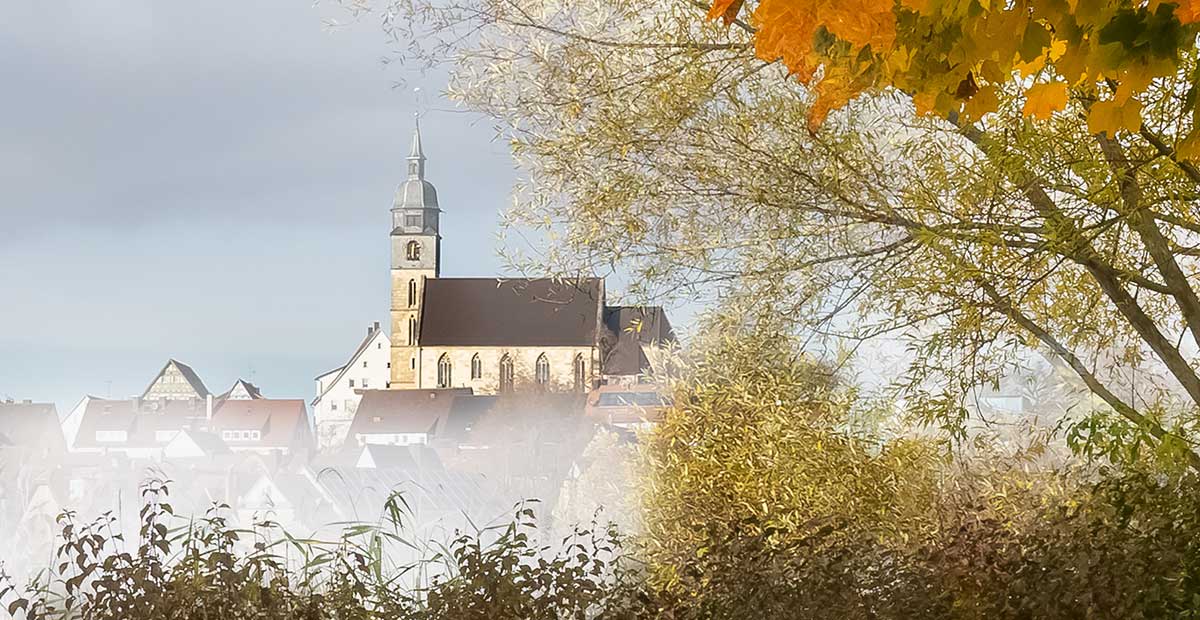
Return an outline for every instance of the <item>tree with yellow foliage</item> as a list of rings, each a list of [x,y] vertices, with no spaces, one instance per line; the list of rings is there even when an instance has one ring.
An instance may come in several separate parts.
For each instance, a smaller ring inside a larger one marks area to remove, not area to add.
[[[1031,4],[960,0],[914,2],[765,0],[747,4],[690,0],[464,0],[424,3],[418,0],[389,6],[387,25],[398,40],[417,42],[417,51],[454,60],[450,96],[495,120],[528,177],[517,189],[511,224],[546,235],[546,252],[516,266],[559,270],[627,268],[637,293],[687,295],[736,289],[791,321],[812,342],[840,343],[849,350],[885,337],[906,347],[894,384],[909,416],[961,436],[978,386],[994,383],[1031,349],[1055,360],[1093,395],[1074,410],[1056,412],[1078,450],[1118,459],[1146,458],[1196,467],[1200,377],[1194,362],[1200,339],[1200,297],[1192,283],[1200,254],[1200,169],[1186,159],[1196,105],[1196,23],[1189,4],[1040,0]]]
[[[830,110],[869,90],[890,87],[911,94],[919,113],[962,114],[974,120],[998,109],[997,89],[1013,85],[1025,95],[1024,114],[1043,119],[1067,106],[1069,86],[1084,105],[1091,133],[1140,132],[1142,100],[1155,80],[1168,80],[1192,90],[1193,74],[1180,75],[1183,55],[1194,46],[1200,23],[1200,3],[1189,1],[1022,0],[1010,3],[987,0],[762,0],[749,9],[749,24],[738,20],[744,0],[714,0],[708,16],[742,27],[753,35],[757,57],[769,62],[781,61],[798,80],[812,85],[816,100],[810,112],[811,124],[818,125]],[[1187,157],[1195,156],[1196,138],[1190,132],[1177,141]],[[1198,111],[1194,92],[1189,92],[1187,110],[1194,118]]]

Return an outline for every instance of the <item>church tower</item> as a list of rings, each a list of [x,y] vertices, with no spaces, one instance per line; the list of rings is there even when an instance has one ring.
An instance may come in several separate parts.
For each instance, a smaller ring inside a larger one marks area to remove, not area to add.
[[[418,353],[421,310],[425,281],[439,276],[440,262],[439,210],[435,187],[425,179],[425,162],[418,123],[414,131],[410,152],[407,158],[408,178],[397,189],[392,207],[391,256],[391,388],[405,389],[419,387],[420,361]]]

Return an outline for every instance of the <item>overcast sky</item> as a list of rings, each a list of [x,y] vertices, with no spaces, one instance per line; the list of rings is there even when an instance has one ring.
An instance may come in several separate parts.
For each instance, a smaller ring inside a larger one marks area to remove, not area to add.
[[[191,363],[212,390],[220,393],[241,375],[260,385],[269,397],[312,397],[314,375],[341,364],[375,319],[386,323],[390,197],[403,174],[414,109],[413,86],[437,94],[442,81],[381,63],[389,48],[374,22],[331,31],[322,22],[338,9],[297,0],[166,2],[155,0],[82,0],[57,3],[17,1],[0,5],[0,396],[72,404],[86,393],[124,397],[141,392],[169,356]],[[514,172],[504,143],[494,142],[490,125],[464,113],[430,112],[421,120],[430,179],[437,185],[443,213],[444,276],[493,275],[500,269],[495,238],[499,210],[507,207]]]

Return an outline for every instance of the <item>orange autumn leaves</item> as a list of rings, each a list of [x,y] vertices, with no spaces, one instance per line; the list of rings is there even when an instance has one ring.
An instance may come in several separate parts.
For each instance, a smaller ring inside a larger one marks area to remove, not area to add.
[[[810,116],[818,124],[830,110],[839,107],[870,86],[870,76],[860,71],[860,66],[854,63],[835,62],[838,58],[828,52],[827,45],[843,42],[855,49],[889,49],[895,45],[896,21],[893,11],[893,0],[825,0],[813,2],[797,2],[793,0],[760,0],[754,13],[756,55],[770,61],[782,61],[792,74],[802,81],[810,82],[819,67],[824,67],[824,78],[814,86],[818,95]],[[728,25],[741,9],[742,0],[715,0],[709,13],[710,19],[723,18]]]
[[[1181,50],[1194,46],[1200,14],[1200,0],[942,0],[757,0],[749,14],[757,57],[769,62],[782,62],[796,78],[813,87],[815,98],[810,113],[810,124],[817,127],[827,114],[866,90],[893,87],[911,94],[919,112],[958,113],[977,120],[999,106],[998,87],[1013,90],[1024,86],[1024,115],[1042,120],[1065,108],[1073,93],[1090,103],[1088,123],[1093,132],[1137,131],[1141,121],[1141,105],[1136,95],[1146,92],[1154,78],[1176,76]],[[708,17],[730,23],[744,11],[743,0],[714,0]]]

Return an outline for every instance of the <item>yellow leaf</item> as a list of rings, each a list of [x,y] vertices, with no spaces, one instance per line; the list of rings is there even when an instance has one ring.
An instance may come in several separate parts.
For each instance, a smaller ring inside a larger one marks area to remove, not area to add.
[[[892,0],[839,0],[835,2],[817,3],[817,19],[829,32],[842,39],[851,43],[856,50],[869,45],[874,50],[885,50],[891,48],[895,42],[896,28],[896,16],[893,10],[894,4]]]
[[[995,111],[998,107],[999,103],[995,86],[991,85],[987,85],[980,88],[978,92],[965,103],[963,111],[967,118],[972,121],[979,120],[984,115]]]
[[[1052,62],[1059,60],[1067,51],[1067,41],[1060,39],[1054,39],[1049,50],[1049,57]]]
[[[1114,95],[1114,100],[1119,104],[1124,104],[1132,95],[1146,90],[1155,76],[1151,67],[1147,63],[1137,62],[1120,73],[1119,83]]]
[[[936,102],[936,94],[927,92],[920,92],[913,95],[913,100],[917,116],[924,116],[933,110]]]
[[[1088,119],[1088,131],[1094,134],[1106,133],[1110,137],[1114,137],[1117,131],[1123,129],[1130,131],[1137,131],[1141,124],[1141,103],[1131,98],[1123,103],[1115,101],[1103,101],[1095,103],[1089,112]]]
[[[925,14],[928,12],[930,5],[930,0],[900,0],[901,6],[919,14]]]
[[[1068,100],[1067,85],[1061,82],[1037,83],[1026,91],[1026,100],[1023,110],[1023,114],[1036,118],[1047,119],[1056,111],[1064,109]]]
[[[1019,55],[1016,55],[1013,62],[1013,69],[1024,76],[1030,76],[1036,74],[1045,67],[1047,59],[1045,55],[1039,56],[1028,62],[1022,61]]]
[[[1200,160],[1200,131],[1193,129],[1176,147],[1176,155],[1178,159]]]

